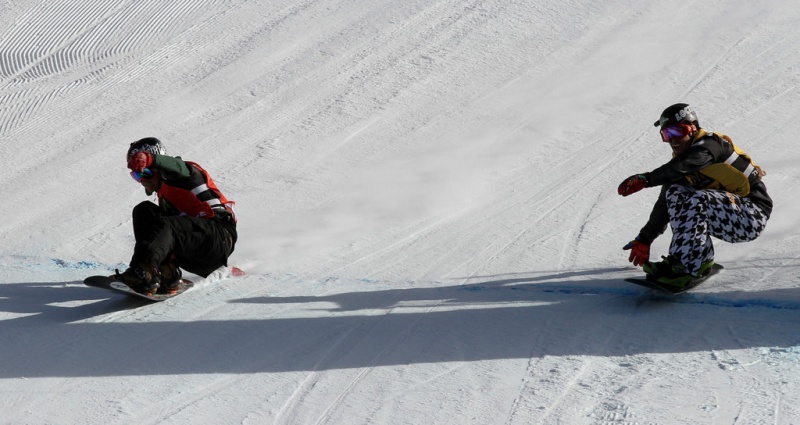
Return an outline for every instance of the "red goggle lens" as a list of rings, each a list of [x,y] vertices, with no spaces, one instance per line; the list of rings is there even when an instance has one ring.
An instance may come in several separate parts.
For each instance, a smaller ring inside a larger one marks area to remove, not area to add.
[[[679,124],[675,124],[664,127],[661,128],[661,133],[662,139],[666,142],[670,141],[671,139],[684,137],[690,134],[691,129],[689,125],[681,123]]]

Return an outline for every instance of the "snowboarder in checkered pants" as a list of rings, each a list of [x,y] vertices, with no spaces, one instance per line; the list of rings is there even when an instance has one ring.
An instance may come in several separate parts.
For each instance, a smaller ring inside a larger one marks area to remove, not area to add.
[[[765,174],[744,151],[737,147],[727,135],[708,132],[701,128],[695,110],[685,103],[678,103],[665,109],[653,126],[660,127],[662,140],[672,146],[673,159],[652,171],[627,177],[618,187],[618,193],[625,197],[648,187],[661,186],[661,192],[648,221],[637,237],[622,249],[631,251],[628,259],[662,284],[680,288],[709,271],[714,264],[714,250],[711,236],[733,243],[752,241],[762,233],[772,210],[773,203],[761,179]],[[673,234],[668,256],[659,262],[649,262],[650,244],[665,231],[669,223]]]

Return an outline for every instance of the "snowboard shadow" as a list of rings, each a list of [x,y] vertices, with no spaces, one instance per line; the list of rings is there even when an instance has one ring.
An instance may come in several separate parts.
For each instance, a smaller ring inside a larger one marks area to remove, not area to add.
[[[800,298],[800,289],[775,290],[753,293],[740,305],[723,305],[720,300],[736,300],[737,292],[715,294],[718,300],[664,300],[621,280],[618,269],[531,276],[520,274],[479,277],[477,282],[444,286],[375,289],[373,284],[364,284],[363,290],[313,296],[253,297],[231,300],[228,308],[235,309],[246,306],[255,319],[209,320],[179,320],[137,321],[80,321],[114,309],[142,306],[128,297],[63,307],[83,299],[112,298],[92,288],[66,288],[61,283],[0,285],[0,312],[20,314],[3,322],[5,339],[0,354],[7,362],[0,372],[0,377],[69,377],[174,374],[255,373],[324,370],[435,363],[578,356],[619,357],[665,353],[687,353],[767,347],[792,347],[800,344],[796,329],[800,326],[799,303],[781,306],[770,302]],[[59,346],[59,356],[53,356],[46,347]]]
[[[115,296],[111,291],[86,286],[81,281],[75,282],[37,282],[0,284],[0,314],[5,313],[16,318],[9,318],[3,321],[5,327],[18,318],[23,318],[29,321],[40,321],[44,323],[67,323],[87,319],[102,314],[139,307],[143,304],[132,298]]]

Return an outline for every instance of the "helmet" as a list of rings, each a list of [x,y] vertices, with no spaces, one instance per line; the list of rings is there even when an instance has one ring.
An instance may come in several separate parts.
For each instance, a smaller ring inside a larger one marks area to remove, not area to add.
[[[654,124],[655,128],[659,126],[663,127],[667,125],[681,123],[692,124],[699,128],[700,128],[699,122],[696,114],[693,108],[687,104],[683,103],[677,103],[666,108],[662,113],[659,119]]]
[[[162,143],[157,138],[151,137],[147,137],[134,142],[130,146],[127,152],[126,159],[129,162],[134,153],[140,152],[148,152],[152,154],[166,155],[166,150]]]

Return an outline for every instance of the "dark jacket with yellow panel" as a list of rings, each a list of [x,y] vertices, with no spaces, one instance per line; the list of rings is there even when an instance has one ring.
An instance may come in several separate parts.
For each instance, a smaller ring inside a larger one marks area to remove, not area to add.
[[[772,211],[773,203],[761,178],[765,173],[753,163],[751,158],[734,144],[729,137],[718,133],[708,133],[704,130],[700,129],[693,139],[691,147],[665,164],[649,173],[645,173],[649,187],[662,186],[661,192],[648,221],[639,234],[639,240],[646,244],[650,244],[665,231],[669,221],[668,208],[666,200],[666,189],[672,184],[681,184],[700,189],[711,189],[725,191],[750,199],[768,218]]]

